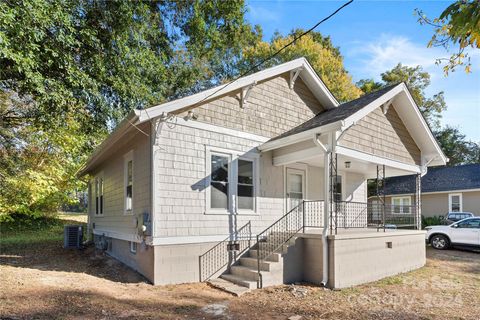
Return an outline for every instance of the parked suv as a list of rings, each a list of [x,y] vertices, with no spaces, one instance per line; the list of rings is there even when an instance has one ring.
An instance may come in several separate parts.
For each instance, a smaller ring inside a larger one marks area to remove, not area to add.
[[[447,226],[430,226],[425,228],[427,231],[426,238],[427,242],[431,244],[433,248],[441,250],[446,249],[451,246],[473,247],[480,248],[480,217],[473,217],[464,219]]]
[[[451,223],[455,222],[468,218],[474,217],[474,215],[473,213],[465,212],[451,212],[447,214],[446,220]]]

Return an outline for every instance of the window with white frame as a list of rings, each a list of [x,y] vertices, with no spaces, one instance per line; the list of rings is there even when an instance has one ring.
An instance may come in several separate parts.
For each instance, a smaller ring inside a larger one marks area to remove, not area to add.
[[[95,215],[103,215],[104,211],[104,182],[103,175],[99,175],[101,176],[97,176],[94,180],[94,184],[95,196],[94,194],[95,202]]]
[[[256,157],[243,157],[234,152],[211,150],[207,150],[207,172],[209,175],[209,184],[207,187],[207,211],[210,213],[247,212],[256,212],[256,196],[257,180],[256,170],[257,162]]]
[[[210,196],[210,207],[213,209],[221,209],[228,210],[229,202],[229,168],[230,156],[221,154],[216,154],[212,153],[210,158],[211,168]]]
[[[459,194],[449,194],[449,212],[462,212],[462,194],[458,193]]]
[[[411,199],[410,197],[394,197],[392,198],[393,208],[393,213],[398,214],[408,214],[410,213]]]
[[[125,178],[124,187],[124,197],[125,201],[124,205],[126,214],[131,214],[133,210],[133,155],[131,151],[125,156],[124,169],[124,180]]]
[[[238,209],[243,210],[254,210],[254,197],[255,193],[254,178],[254,161],[248,160],[240,159],[238,160],[237,181]]]

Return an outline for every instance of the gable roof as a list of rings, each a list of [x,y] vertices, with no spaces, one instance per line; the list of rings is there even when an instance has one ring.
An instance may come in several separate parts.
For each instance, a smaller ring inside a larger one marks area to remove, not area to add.
[[[439,192],[474,189],[480,189],[480,164],[469,164],[452,167],[442,167],[430,168],[427,173],[421,179],[421,184],[422,192]],[[407,175],[405,176],[392,177],[386,179],[386,195],[411,194],[415,192],[415,175]]]
[[[79,177],[89,172],[109,149],[125,135],[137,129],[137,125],[147,122],[164,114],[194,106],[200,103],[206,103],[231,92],[244,88],[261,81],[276,77],[282,74],[289,72],[299,71],[298,75],[319,101],[325,109],[335,108],[339,103],[320,78],[308,61],[302,57],[252,74],[238,79],[234,82],[225,84],[182,98],[171,101],[142,110],[132,110],[115,129],[94,151],[78,174]]]
[[[291,71],[300,70],[299,76],[326,110],[336,107],[339,103],[306,59],[302,57],[240,78],[233,82],[225,84],[185,97],[168,102],[143,110],[139,110],[139,123],[158,117],[163,114],[194,106],[201,103],[206,103],[226,94],[249,86],[257,82],[272,78]]]
[[[305,140],[311,139],[319,133],[338,131],[343,132],[373,111],[383,105],[389,106],[395,100],[394,108],[415,142],[420,149],[426,163],[434,166],[445,165],[448,159],[444,154],[409,91],[405,83],[400,84],[389,86],[361,97],[319,114],[289,131],[271,139],[258,148],[262,151],[267,151]]]
[[[312,129],[336,122],[344,120],[351,116],[374,101],[381,96],[393,89],[397,84],[388,86],[379,90],[362,96],[358,98],[342,104],[337,107],[325,111],[318,114],[309,120],[290,130],[270,140],[271,141],[279,139]]]

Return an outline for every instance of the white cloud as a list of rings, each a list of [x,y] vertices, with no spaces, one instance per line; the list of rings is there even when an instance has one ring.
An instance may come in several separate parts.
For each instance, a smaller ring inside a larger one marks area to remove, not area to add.
[[[249,11],[248,11],[253,21],[260,24],[272,22],[276,23],[281,21],[281,13],[272,6],[267,9],[267,8],[249,3],[248,6]]]
[[[409,66],[415,66],[420,65],[425,69],[432,69],[435,65],[435,59],[446,54],[439,48],[428,48],[424,45],[414,44],[408,37],[393,35],[383,34],[377,39],[370,42],[357,44],[347,55],[353,58],[356,58],[361,61],[359,71],[371,77],[377,78],[381,73],[392,68],[399,63]],[[442,71],[439,67],[437,71]]]

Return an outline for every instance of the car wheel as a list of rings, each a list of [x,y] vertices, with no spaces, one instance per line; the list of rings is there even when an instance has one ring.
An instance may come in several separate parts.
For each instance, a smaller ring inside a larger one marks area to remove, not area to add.
[[[443,235],[434,235],[431,239],[430,244],[431,242],[432,247],[436,249],[441,250],[447,249],[449,245],[449,241],[447,237]]]

